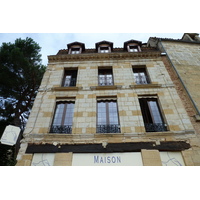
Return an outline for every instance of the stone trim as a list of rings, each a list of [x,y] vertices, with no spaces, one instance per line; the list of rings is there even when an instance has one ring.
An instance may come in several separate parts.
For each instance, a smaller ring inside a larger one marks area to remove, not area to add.
[[[134,89],[138,89],[145,88],[143,89],[148,88],[159,88],[163,86],[160,84],[141,84],[139,85],[129,85],[130,88]]]
[[[150,52],[136,52],[132,53],[128,52],[124,53],[103,53],[83,54],[70,54],[56,55],[52,55],[48,56],[48,61],[51,62],[68,61],[77,61],[92,60],[96,60],[117,59],[126,59],[143,58],[149,58],[160,57],[160,51],[152,51]]]
[[[93,90],[109,90],[120,89],[123,87],[120,85],[113,85],[109,86],[91,86],[90,89]]]
[[[54,87],[53,86],[52,91],[77,91],[82,89],[82,87]]]

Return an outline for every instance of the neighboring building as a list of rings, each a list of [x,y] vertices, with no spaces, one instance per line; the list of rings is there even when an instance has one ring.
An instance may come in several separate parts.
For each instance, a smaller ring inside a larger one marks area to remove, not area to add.
[[[181,39],[157,38],[150,37],[147,45],[150,47],[158,48],[162,53],[167,55],[162,57],[167,69],[180,97],[189,116],[195,130],[196,134],[194,138],[190,139],[190,143],[192,147],[189,151],[184,151],[184,156],[187,157],[187,165],[200,165],[200,112],[200,91],[199,93],[200,85],[200,39],[199,34],[195,33],[185,33]]]
[[[112,42],[106,41],[102,41],[95,44],[95,48],[91,49],[87,49],[83,43],[75,42],[67,45],[68,49],[60,50],[56,55],[48,56],[49,62],[31,112],[24,134],[24,138],[21,142],[21,147],[17,158],[18,162],[17,165],[55,165],[53,166],[90,165],[98,166],[107,165],[148,165],[189,165],[190,158],[185,154],[193,150],[191,140],[196,137],[196,133],[181,99],[176,90],[176,86],[173,82],[168,72],[167,67],[170,63],[157,47],[149,47],[141,42],[136,40],[131,40],[124,43],[123,48],[114,48]]]

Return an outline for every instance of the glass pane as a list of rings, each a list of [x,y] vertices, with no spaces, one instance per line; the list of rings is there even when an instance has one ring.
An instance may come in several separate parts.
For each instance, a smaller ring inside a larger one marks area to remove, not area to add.
[[[97,121],[98,125],[105,125],[106,123],[106,103],[104,102],[98,102],[98,112]]]
[[[109,108],[109,120],[110,124],[118,124],[118,116],[117,107],[117,103],[113,101],[112,102],[108,102]]]
[[[65,87],[70,86],[71,78],[72,80],[72,75],[66,75],[64,85]]]
[[[53,125],[61,125],[63,114],[64,108],[64,104],[58,104],[56,110],[54,118]]]
[[[72,125],[73,119],[74,107],[74,103],[68,103],[67,106],[67,108],[65,116],[64,125]]]
[[[151,112],[152,118],[154,123],[163,123],[160,113],[158,108],[157,103],[156,101],[148,101],[148,104]]]

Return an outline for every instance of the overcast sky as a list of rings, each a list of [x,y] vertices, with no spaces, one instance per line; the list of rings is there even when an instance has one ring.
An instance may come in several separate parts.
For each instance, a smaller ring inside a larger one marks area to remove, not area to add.
[[[67,49],[67,44],[71,43],[76,41],[84,43],[86,48],[95,48],[95,43],[103,40],[107,40],[114,43],[114,47],[123,47],[124,42],[132,39],[141,41],[144,43],[148,42],[149,37],[156,37],[169,38],[180,39],[183,35],[183,33],[0,33],[0,44],[1,46],[3,42],[9,42],[14,43],[15,39],[20,38],[24,39],[27,37],[31,37],[34,41],[38,43],[41,48],[42,59],[42,63],[47,66],[48,61],[47,56],[50,55],[55,55],[61,49]]]
[[[165,2],[158,0],[142,0],[138,1],[126,0],[121,1],[103,0],[99,1],[85,0],[78,0],[74,1],[68,0],[47,1],[35,0],[28,4],[26,0],[10,0],[1,2],[1,8],[0,17],[1,21],[0,30],[0,45],[4,42],[14,42],[16,38],[23,38],[30,37],[41,46],[42,61],[46,66],[48,62],[47,56],[56,54],[61,49],[66,49],[68,43],[76,41],[84,43],[86,48],[94,48],[97,41],[107,40],[114,43],[114,47],[123,47],[123,43],[131,39],[139,40],[146,43],[150,37],[156,37],[180,39],[184,32],[200,32],[198,24],[199,16],[199,7],[195,0],[190,0],[190,5],[192,5],[192,9],[188,11],[188,4],[179,1],[169,0]]]

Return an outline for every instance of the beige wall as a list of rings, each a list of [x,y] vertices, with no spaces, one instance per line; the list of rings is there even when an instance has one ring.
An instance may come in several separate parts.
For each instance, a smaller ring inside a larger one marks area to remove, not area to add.
[[[78,62],[74,61],[68,62],[51,62],[48,67],[43,79],[25,130],[20,151],[18,155],[19,164],[24,162],[25,151],[28,143],[51,143],[55,142],[62,143],[100,143],[103,141],[112,142],[125,142],[154,141],[158,140],[165,141],[187,140],[194,136],[194,129],[174,86],[172,81],[161,58],[157,58],[140,58],[120,60],[89,61],[84,61]],[[119,116],[121,129],[121,133],[102,135],[96,133],[96,97],[113,96],[117,97]],[[165,132],[149,133],[145,132],[143,120],[138,99],[138,95],[157,95],[161,108],[162,113],[168,126],[169,131]],[[69,97],[75,97],[75,104],[72,134],[68,135],[53,134],[49,134],[49,132],[55,110],[56,100],[60,98],[67,98]],[[113,69],[114,83],[117,87],[113,88],[106,87],[104,91],[98,88],[98,68],[103,66],[112,66]],[[132,68],[133,65],[146,65],[152,84],[140,87],[135,84]],[[73,90],[66,88],[62,88],[61,84],[65,68],[78,68],[77,88]],[[60,157],[56,157],[57,166],[61,157]],[[144,150],[142,154],[146,155]],[[157,159],[155,162],[160,163]],[[26,164],[31,163],[27,161]]]
[[[183,43],[173,42],[169,42],[162,41],[162,43],[167,52],[175,67],[181,77],[189,92],[198,107],[199,111],[200,109],[200,91],[199,93],[200,83],[200,44]]]

